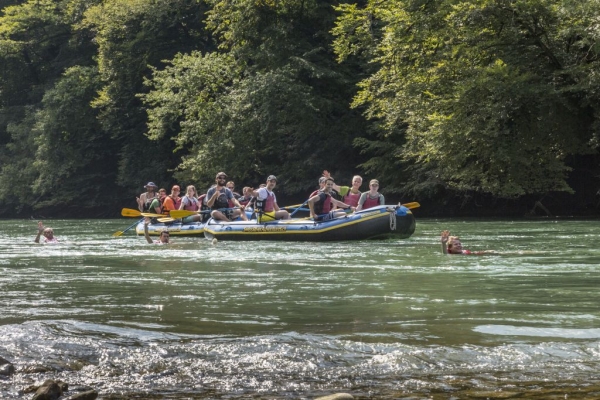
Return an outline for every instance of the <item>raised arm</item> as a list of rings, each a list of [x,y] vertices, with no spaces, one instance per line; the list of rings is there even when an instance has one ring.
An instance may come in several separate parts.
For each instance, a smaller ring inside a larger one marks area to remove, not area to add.
[[[331,178],[331,176],[328,170],[324,170],[322,173],[322,176],[327,178]],[[339,193],[340,191],[340,186],[338,185],[334,182],[333,186],[332,187],[335,191]]]
[[[38,224],[38,232],[36,237],[34,241],[35,243],[39,243],[40,242],[40,238],[43,232],[44,228],[42,221],[39,221]]]
[[[154,243],[149,234],[148,229],[148,225],[150,222],[150,218],[148,217],[146,217],[144,221],[144,235],[146,239],[149,244],[153,244]]]
[[[441,239],[442,253],[444,254],[448,254],[447,243],[449,239],[450,233],[448,230],[444,230],[441,234]]]

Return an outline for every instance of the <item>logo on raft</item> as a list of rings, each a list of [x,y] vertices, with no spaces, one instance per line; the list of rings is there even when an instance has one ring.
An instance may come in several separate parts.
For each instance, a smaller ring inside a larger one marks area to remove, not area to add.
[[[266,226],[268,227],[246,227],[242,230],[245,232],[283,232],[287,230],[287,227],[276,227],[274,226],[270,227]]]
[[[376,215],[381,213],[378,211],[374,212],[371,212],[360,214],[360,218],[364,218],[366,217]]]

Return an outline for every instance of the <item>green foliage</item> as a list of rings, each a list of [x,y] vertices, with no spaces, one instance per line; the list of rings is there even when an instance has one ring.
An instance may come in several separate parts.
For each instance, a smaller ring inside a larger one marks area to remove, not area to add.
[[[334,169],[336,165],[347,164],[352,168],[352,141],[362,127],[359,116],[347,109],[350,98],[349,68],[341,68],[333,62],[333,55],[327,48],[327,30],[333,18],[332,8],[317,2],[292,0],[273,2],[251,2],[213,1],[208,21],[214,36],[220,39],[220,52],[176,56],[165,70],[155,70],[153,78],[147,82],[151,93],[141,96],[148,107],[150,138],[159,139],[172,132],[178,149],[189,149],[179,167],[178,178],[212,183],[216,170],[225,170],[238,181],[262,182],[267,175],[274,173],[279,175],[285,191],[292,193],[311,187],[324,168]]]
[[[88,105],[94,97],[101,85],[97,69],[93,67],[74,67],[67,70],[63,77],[54,88],[46,92],[43,101],[43,109],[38,112],[34,129],[36,154],[34,165],[38,174],[33,186],[34,192],[40,196],[40,200],[36,203],[35,208],[43,208],[51,206],[65,207],[71,204],[81,208],[92,208],[101,205],[106,206],[113,200],[109,194],[116,190],[114,183],[116,156],[108,145],[110,135],[101,131],[97,118],[97,112]]]
[[[168,137],[153,143],[145,137],[145,113],[137,94],[144,91],[143,81],[152,71],[152,66],[158,66],[162,60],[173,57],[178,51],[205,47],[208,38],[203,32],[202,18],[205,10],[203,3],[193,0],[171,0],[158,2],[151,0],[137,0],[133,1],[109,0],[89,9],[79,27],[93,31],[98,48],[98,68],[104,84],[91,104],[99,109],[99,117],[103,129],[112,133],[112,137],[119,145],[118,182],[128,189],[127,194],[133,196],[135,191],[141,190],[141,182],[154,181],[168,183],[171,179],[171,171],[177,164],[177,156],[173,153],[174,147]]]
[[[389,159],[399,157],[409,164],[425,165],[436,174],[412,175],[410,184],[413,188],[424,178],[445,182],[455,189],[487,192],[502,197],[517,197],[525,194],[552,191],[570,191],[565,179],[570,168],[565,161],[570,155],[592,152],[589,143],[594,133],[595,106],[588,100],[596,95],[596,85],[582,80],[581,69],[598,71],[596,31],[590,29],[592,20],[600,16],[600,2],[532,0],[509,1],[505,0],[455,1],[448,0],[436,2],[416,1],[369,1],[364,10],[354,6],[342,6],[337,9],[342,13],[337,23],[335,49],[341,60],[357,56],[363,57],[376,66],[375,72],[360,83],[360,91],[355,98],[354,106],[366,106],[366,117],[377,121],[382,133],[390,133],[403,123],[407,124],[406,145]]]

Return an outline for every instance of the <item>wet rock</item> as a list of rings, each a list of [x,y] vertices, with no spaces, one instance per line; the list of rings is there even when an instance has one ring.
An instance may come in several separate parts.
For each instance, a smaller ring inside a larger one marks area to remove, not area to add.
[[[7,360],[1,357],[0,358],[0,376],[8,376],[12,375],[15,371],[15,369],[13,365]]]
[[[50,367],[44,366],[29,366],[24,368],[23,368],[21,372],[26,373],[44,373],[49,372],[54,370]]]
[[[353,400],[354,398],[353,396],[347,393],[336,393],[338,394],[327,395],[329,396],[319,397],[314,400]]]
[[[38,388],[36,392],[32,398],[32,400],[57,400],[62,394],[61,383],[64,383],[60,381],[47,380]]]
[[[75,394],[64,399],[65,400],[93,400],[97,399],[98,395],[98,392],[94,390],[90,390],[85,392]]]

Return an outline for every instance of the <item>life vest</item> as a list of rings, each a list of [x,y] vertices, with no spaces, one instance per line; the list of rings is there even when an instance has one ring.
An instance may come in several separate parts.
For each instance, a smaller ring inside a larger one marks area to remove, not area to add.
[[[315,203],[314,206],[315,213],[318,215],[323,214],[329,213],[331,210],[333,206],[331,199],[332,198],[330,194],[325,193],[319,190],[318,194],[320,198],[319,202]]]
[[[378,195],[376,199],[373,199],[369,196],[369,192],[365,192],[366,194],[366,199],[364,203],[363,204],[362,209],[366,209],[371,208],[382,204],[380,204],[381,199],[381,195]]]
[[[256,204],[256,208],[262,212],[270,212],[274,211],[275,197],[274,193],[270,192],[267,189],[267,198],[265,199],[258,199],[257,197]]]
[[[198,199],[194,197],[190,199],[187,195],[182,198],[182,203],[184,204],[183,209],[189,211],[198,211],[200,207]]]
[[[355,193],[357,194],[352,193],[350,188],[347,194],[343,197],[343,201],[344,203],[357,208],[361,194],[361,192]]]
[[[329,195],[327,201],[326,207],[324,206],[322,198],[319,202],[318,201],[315,205],[315,210],[323,208],[323,211],[316,214],[328,213],[332,210],[334,206],[332,202],[331,201],[331,195]],[[325,193],[321,191],[323,190],[316,190],[309,195],[309,199],[321,193]]]

